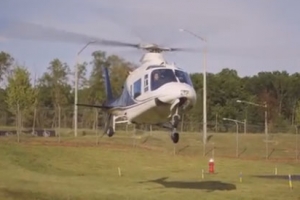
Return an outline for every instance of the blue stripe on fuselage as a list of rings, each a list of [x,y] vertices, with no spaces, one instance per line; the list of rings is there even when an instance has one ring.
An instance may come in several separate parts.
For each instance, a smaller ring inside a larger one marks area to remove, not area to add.
[[[141,101],[135,101],[131,96],[129,92],[127,87],[125,86],[123,89],[122,93],[120,97],[114,100],[109,101],[104,105],[106,106],[116,108],[131,108],[148,102],[155,99],[158,96],[153,96],[148,98]]]

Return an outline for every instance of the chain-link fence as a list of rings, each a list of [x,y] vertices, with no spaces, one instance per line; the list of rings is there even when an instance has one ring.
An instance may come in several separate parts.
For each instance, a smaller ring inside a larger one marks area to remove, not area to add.
[[[273,125],[268,125],[268,131],[265,135],[265,130],[264,123],[259,124],[235,123],[228,121],[215,120],[207,123],[207,142],[204,154],[206,155],[212,152],[216,155],[224,156],[229,155],[236,157],[251,156],[269,159],[270,158],[281,158],[298,159],[298,136],[296,126],[291,125],[282,127]],[[30,112],[20,113],[18,115],[7,112],[1,112],[0,121],[0,136],[17,135],[19,141],[19,135],[30,137],[52,138],[63,137],[65,138],[74,136],[74,122],[73,107],[66,107],[62,108],[58,107],[54,109],[44,108],[37,108]],[[99,137],[102,133],[102,129],[104,122],[102,113],[98,109],[78,107],[78,139],[82,138],[81,136],[95,136],[98,143]],[[201,121],[195,120],[190,120],[183,118],[178,128],[178,132],[182,133],[182,137],[191,138],[184,142],[191,145],[200,146],[192,142],[195,140],[203,142],[203,125]],[[155,126],[147,125],[139,125],[139,126],[123,124],[116,124],[116,132],[123,133],[145,135],[156,133],[168,132],[168,130]],[[163,134],[156,134],[156,137],[164,137]]]
[[[23,128],[52,129],[56,128],[69,129],[74,129],[74,109],[73,105],[68,107],[46,108],[37,108],[29,112],[22,112],[19,120],[21,120],[20,126]],[[207,124],[207,132],[217,133],[236,132],[237,128],[239,133],[265,133],[265,127],[264,122],[254,124],[246,123],[241,120],[237,127],[234,122],[220,120],[208,121]],[[99,109],[91,108],[78,107],[78,121],[77,125],[78,129],[90,129],[95,130],[102,127],[104,123],[102,113]],[[181,132],[202,132],[203,128],[202,120],[191,120],[184,117],[178,128]],[[4,111],[0,111],[0,126],[5,127],[10,127],[12,128],[16,126],[18,120],[17,115]],[[275,124],[268,124],[268,133],[295,133],[295,126],[291,124],[279,126]],[[129,128],[126,124],[118,124],[118,130],[124,131]],[[158,127],[153,126],[151,130],[163,130]],[[144,126],[146,130],[150,130],[149,126]]]

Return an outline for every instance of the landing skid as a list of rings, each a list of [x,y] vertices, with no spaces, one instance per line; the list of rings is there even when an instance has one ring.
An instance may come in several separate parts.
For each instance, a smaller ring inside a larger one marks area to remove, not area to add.
[[[156,124],[156,125],[169,129],[171,133],[170,136],[174,144],[178,143],[180,138],[179,135],[178,131],[177,133],[177,128],[180,121],[180,115],[178,115],[178,108],[177,106],[176,111],[172,116],[172,118],[170,122],[162,124]],[[117,118],[123,118],[119,116],[117,117],[113,116],[112,114],[106,113],[105,116],[104,135],[105,133],[108,137],[112,137],[115,133],[115,124],[118,123],[128,123],[128,121],[126,120],[120,121],[116,121]]]
[[[176,114],[172,117],[172,121],[171,122],[160,125],[161,127],[169,129],[171,132],[170,136],[172,140],[175,144],[179,142],[179,133],[177,132],[177,128],[180,121],[180,116]]]
[[[105,122],[104,129],[104,134],[108,135],[108,137],[112,137],[115,133],[115,128],[116,124],[123,123],[128,123],[128,121],[126,117],[127,116],[115,116],[111,114],[107,114],[106,112],[105,116],[105,120],[104,118]],[[122,120],[117,120],[117,119],[121,119]]]
[[[112,114],[106,114],[105,119],[104,133],[108,135],[108,137],[112,137],[113,136],[115,132],[114,123],[114,118]]]

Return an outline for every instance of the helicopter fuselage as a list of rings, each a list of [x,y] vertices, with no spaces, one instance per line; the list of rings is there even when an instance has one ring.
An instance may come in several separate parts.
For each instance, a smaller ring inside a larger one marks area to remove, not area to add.
[[[136,103],[128,107],[120,112],[116,112],[117,115],[126,116],[126,117],[130,123],[145,124],[158,124],[170,121],[171,117],[175,114],[176,110],[176,105],[180,106],[178,107],[178,113],[179,115],[191,109],[194,105],[196,101],[195,95],[193,94],[193,90],[191,86],[183,83],[179,83],[171,82],[172,83],[167,83],[156,90],[148,94],[140,95],[139,98],[136,98]]]
[[[166,64],[160,60],[153,59],[153,54],[150,62],[148,62],[144,56],[145,63],[137,69],[130,73],[125,82],[122,95],[109,105],[113,107],[108,111],[117,117],[127,118],[126,119],[128,123],[147,124],[160,124],[169,121],[176,114],[180,114],[191,109],[196,104],[196,93],[193,87],[193,85],[188,73],[172,64]]]
[[[162,54],[158,52],[151,52],[145,54],[142,58],[140,67],[129,73],[123,86],[122,94],[117,98],[113,97],[110,83],[109,74],[107,67],[103,67],[105,88],[106,88],[106,101],[101,105],[76,104],[83,106],[101,108],[105,114],[105,120],[104,131],[110,138],[115,134],[115,123],[140,124],[146,124],[157,125],[171,130],[171,137],[174,143],[179,142],[179,134],[176,130],[181,119],[181,114],[190,110],[193,108],[196,102],[196,93],[189,75],[187,72],[177,67],[173,64],[166,63],[162,56]],[[121,119],[121,121],[116,120]]]

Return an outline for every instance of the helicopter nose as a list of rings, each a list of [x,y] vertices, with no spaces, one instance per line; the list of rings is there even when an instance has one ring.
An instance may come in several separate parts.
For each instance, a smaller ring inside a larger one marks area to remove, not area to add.
[[[164,91],[164,96],[158,98],[157,100],[157,104],[162,104],[160,103],[169,104],[175,104],[179,103],[179,105],[188,104],[195,104],[196,99],[196,95],[193,89],[189,86],[185,86],[179,85],[175,87],[175,85],[173,85],[173,86],[167,89],[167,87]],[[175,88],[177,89],[174,89]]]
[[[182,89],[181,91],[180,89],[180,94],[178,100],[179,98],[179,106],[183,106],[184,105],[189,106],[193,106],[195,104],[196,100],[196,95],[194,91],[195,90],[189,89]]]

